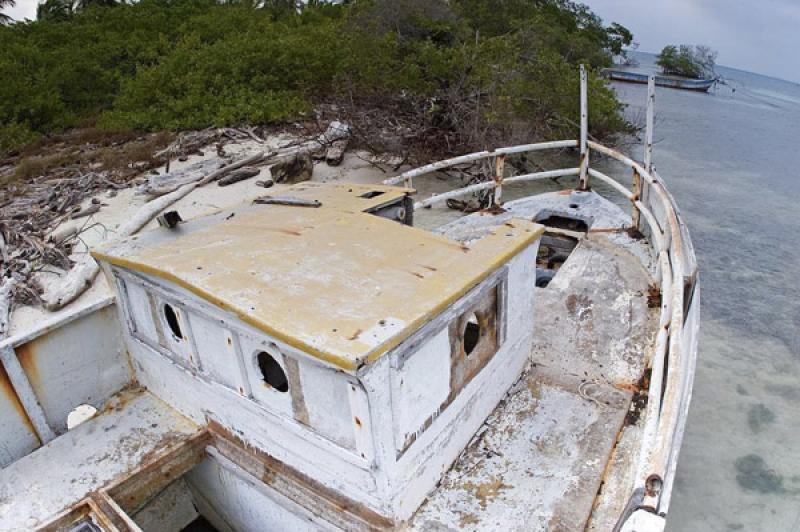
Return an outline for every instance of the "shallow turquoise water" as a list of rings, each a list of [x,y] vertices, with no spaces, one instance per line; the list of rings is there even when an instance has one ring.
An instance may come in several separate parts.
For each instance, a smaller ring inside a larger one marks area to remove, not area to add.
[[[706,95],[658,87],[654,162],[675,198],[691,231],[701,271],[702,313],[699,353],[692,405],[681,455],[668,525],[670,531],[722,531],[737,530],[800,531],[800,235],[800,85],[733,69],[717,69],[731,83]],[[641,113],[646,94],[646,86],[617,83],[613,84],[633,117]],[[642,69],[651,67],[653,56],[638,54]],[[641,147],[634,146],[634,155],[641,159]]]

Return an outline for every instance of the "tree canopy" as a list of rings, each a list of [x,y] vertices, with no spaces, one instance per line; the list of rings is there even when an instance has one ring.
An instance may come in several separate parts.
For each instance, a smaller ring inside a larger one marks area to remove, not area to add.
[[[669,75],[676,75],[691,78],[711,78],[716,76],[714,69],[717,53],[707,46],[701,45],[684,45],[677,46],[671,45],[665,46],[657,57],[656,64],[661,67],[663,73]]]
[[[610,65],[611,57],[632,39],[629,31],[616,23],[608,27],[585,6],[565,0],[355,0],[333,4],[319,0],[300,4],[292,0],[145,0],[130,3],[108,0],[46,0],[39,8],[40,20],[0,26],[0,143],[0,155],[11,152],[34,138],[90,123],[115,131],[177,130],[248,123],[263,124],[300,119],[320,103],[339,102],[415,115],[421,126],[447,132],[446,146],[456,150],[519,136],[529,138],[573,135],[578,118],[576,65],[583,62],[596,70]],[[618,100],[594,71],[589,79],[593,133],[600,137],[627,129]]]
[[[37,20],[64,20],[76,13],[91,6],[104,7],[113,7],[121,3],[121,0],[44,0],[37,5]]]

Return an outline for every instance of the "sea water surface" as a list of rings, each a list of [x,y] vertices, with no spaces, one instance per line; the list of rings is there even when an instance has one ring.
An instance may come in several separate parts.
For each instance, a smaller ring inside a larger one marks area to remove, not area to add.
[[[676,200],[692,235],[700,269],[701,297],[701,333],[693,396],[668,521],[669,531],[800,531],[800,133],[800,85],[739,70],[719,67],[718,71],[728,82],[707,94],[657,87],[654,163]],[[646,96],[646,85],[613,83],[632,116],[642,115]],[[652,54],[636,54],[641,70],[655,70]],[[633,146],[635,157],[641,160],[641,147]]]

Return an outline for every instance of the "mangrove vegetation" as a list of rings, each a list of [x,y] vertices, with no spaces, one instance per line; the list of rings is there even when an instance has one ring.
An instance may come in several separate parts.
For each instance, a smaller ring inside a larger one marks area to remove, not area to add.
[[[376,126],[408,153],[421,150],[454,153],[493,145],[576,136],[578,119],[578,63],[590,66],[591,129],[600,139],[630,130],[620,104],[607,84],[595,74],[633,40],[629,31],[618,24],[607,25],[585,6],[565,0],[367,0],[333,3],[314,1],[297,6],[294,1],[141,0],[132,4],[107,0],[47,0],[39,6],[38,20],[0,25],[0,155],[5,157],[73,128],[87,128],[116,135],[125,132],[173,131],[245,124],[278,124],[319,119],[321,113],[342,116],[358,127]]]
[[[701,45],[684,45],[679,46],[671,45],[665,46],[657,57],[656,63],[662,70],[663,74],[697,79],[701,78],[709,79],[716,78],[715,67],[717,52],[707,46]]]

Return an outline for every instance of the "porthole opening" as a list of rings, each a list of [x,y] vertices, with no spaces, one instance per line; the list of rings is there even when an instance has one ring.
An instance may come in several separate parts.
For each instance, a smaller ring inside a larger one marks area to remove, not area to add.
[[[182,332],[179,321],[177,313],[169,303],[165,304],[163,309],[166,322],[171,331],[175,338],[181,340],[184,338]]]
[[[280,392],[288,392],[288,383],[286,375],[283,369],[277,361],[269,354],[263,351],[258,353],[257,357],[257,361],[264,383],[269,386]]]
[[[481,334],[481,327],[477,315],[473,313],[468,317],[463,334],[463,342],[465,354],[468,356],[474,351],[479,342]]]

